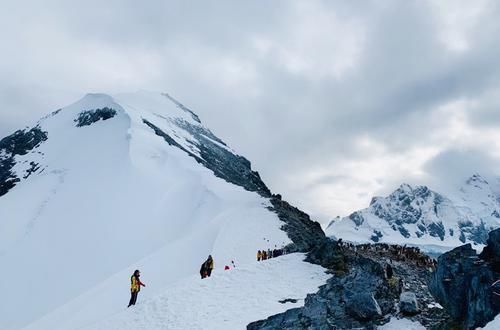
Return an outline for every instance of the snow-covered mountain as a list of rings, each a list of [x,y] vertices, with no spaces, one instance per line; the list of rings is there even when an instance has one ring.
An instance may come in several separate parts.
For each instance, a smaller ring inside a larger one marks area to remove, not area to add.
[[[491,184],[478,174],[474,174],[459,187],[445,196],[432,190],[425,186],[412,186],[408,184],[403,184],[387,197],[374,197],[368,208],[353,213],[347,217],[333,220],[326,229],[327,235],[355,242],[382,242],[421,245],[431,247],[454,247],[466,243],[471,243],[480,245],[485,244],[489,231],[500,226],[500,198],[496,188],[496,183]]]
[[[283,246],[293,242],[292,249],[304,252],[314,240],[325,236],[317,223],[270,192],[246,159],[235,152],[203,125],[197,115],[167,94],[140,92],[120,95],[88,94],[80,100],[43,118],[33,126],[16,132],[0,141],[0,262],[3,279],[0,283],[0,329],[18,329],[31,324],[31,329],[73,329],[87,326],[126,309],[130,276],[134,269],[140,268],[147,286],[138,298],[140,302],[171,289],[177,284],[196,280],[200,265],[210,253],[215,259],[215,275],[233,260],[244,269],[253,269],[256,250]],[[291,283],[276,294],[302,299],[307,292],[294,294],[296,285],[315,288],[324,280],[312,275],[318,273],[317,266],[306,263],[297,274],[305,281]],[[252,321],[289,308],[273,300],[273,307],[245,317]],[[265,295],[266,287],[247,283],[256,295]],[[206,328],[211,328],[211,320],[204,318]]]

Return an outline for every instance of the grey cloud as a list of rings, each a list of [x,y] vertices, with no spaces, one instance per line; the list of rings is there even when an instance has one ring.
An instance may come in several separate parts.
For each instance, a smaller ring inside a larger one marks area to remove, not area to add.
[[[490,178],[499,175],[498,168],[499,159],[489,155],[482,150],[476,149],[449,149],[444,151],[425,164],[424,169],[431,175],[431,181],[436,187],[445,189],[459,185],[463,183],[465,179],[469,177],[473,174],[477,173],[486,178]]]
[[[348,181],[357,191],[357,197],[373,194],[366,184],[367,178],[358,173],[339,173],[344,163],[400,154],[419,147],[436,144],[435,133],[447,126],[433,120],[439,106],[464,98],[476,100],[475,108],[465,109],[469,125],[498,125],[496,90],[500,90],[499,4],[492,2],[466,34],[470,49],[460,52],[450,51],[442,41],[443,21],[429,2],[377,1],[274,1],[269,3],[224,1],[88,1],[80,4],[51,0],[25,6],[11,1],[0,15],[0,35],[6,48],[0,55],[0,75],[10,78],[0,81],[0,135],[4,135],[90,91],[115,92],[148,89],[167,91],[199,114],[206,125],[232,146],[250,159],[271,187],[312,213],[325,215],[323,210],[302,202],[304,196],[312,196],[318,186],[340,187]],[[298,190],[293,178],[303,178],[308,171],[321,168],[325,175]],[[374,168],[373,175],[384,188],[399,181],[407,181],[407,177],[381,178]],[[360,136],[382,146],[384,152],[358,147]],[[492,151],[481,149],[480,154],[488,156]],[[467,163],[473,172],[476,163]]]

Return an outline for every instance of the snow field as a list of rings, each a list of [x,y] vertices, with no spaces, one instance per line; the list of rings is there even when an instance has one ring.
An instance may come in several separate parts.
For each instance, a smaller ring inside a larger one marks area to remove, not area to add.
[[[133,308],[125,309],[109,318],[83,328],[88,330],[107,329],[239,329],[245,329],[248,323],[282,312],[290,308],[303,306],[305,296],[309,293],[316,292],[319,286],[325,283],[328,277],[323,268],[319,266],[303,262],[304,254],[291,254],[269,260],[242,265],[228,271],[220,270],[215,271],[210,278],[202,280],[197,276],[192,276],[165,290],[161,295],[145,300],[140,296],[138,305]],[[282,304],[277,301],[290,298],[299,300],[294,304],[290,303]]]

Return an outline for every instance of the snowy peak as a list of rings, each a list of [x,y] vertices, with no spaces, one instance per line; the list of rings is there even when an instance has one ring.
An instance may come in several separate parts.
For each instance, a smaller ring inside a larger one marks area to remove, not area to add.
[[[357,211],[342,219],[332,221],[326,230],[328,235],[355,241],[365,241],[445,246],[456,246],[468,242],[479,244],[485,244],[488,232],[500,225],[499,219],[500,212],[498,198],[486,180],[477,173],[465,181],[464,185],[453,194],[445,196],[432,190],[425,186],[414,186],[404,183],[387,197],[374,197],[367,209]]]
[[[99,93],[88,94],[73,104],[58,110],[40,120],[34,128],[17,132],[0,141],[0,196],[4,195],[17,184],[27,178],[27,173],[41,172],[46,166],[40,157],[24,156],[29,152],[33,154],[44,154],[38,149],[43,141],[56,139],[59,145],[64,140],[69,140],[91,133],[87,130],[99,130],[106,126],[112,133],[114,129],[119,129],[121,134],[126,134],[132,144],[148,131],[165,141],[171,146],[179,149],[213,172],[218,177],[251,191],[255,191],[264,196],[270,197],[270,192],[260,178],[259,174],[251,170],[251,162],[237,154],[207,128],[203,126],[200,119],[195,113],[168,94],[141,91],[136,93],[111,95]],[[17,170],[15,164],[29,164]],[[130,146],[128,151],[132,153],[138,149]],[[137,158],[131,153],[130,158]],[[25,143],[31,139],[32,143]]]
[[[140,91],[127,94],[88,94],[76,102],[53,112],[40,120],[32,127],[20,130],[0,140],[0,264],[11,270],[9,283],[0,283],[0,289],[6,297],[0,304],[0,329],[18,329],[51,312],[67,322],[74,319],[78,326],[66,326],[60,322],[49,328],[74,329],[116,312],[127,299],[130,274],[137,267],[146,274],[148,288],[141,295],[150,296],[183,279],[198,275],[201,263],[210,255],[214,257],[218,270],[234,261],[241,266],[255,261],[255,251],[291,245],[296,250],[306,250],[314,241],[325,237],[319,225],[285,202],[273,197],[257,172],[252,170],[250,161],[235,152],[205,126],[194,112],[167,94]],[[58,290],[43,285],[27,286],[34,274],[44,278],[58,278]],[[55,309],[70,302],[74,316]],[[77,320],[80,312],[86,315],[84,320]],[[101,305],[94,305],[95,300],[103,301]]]

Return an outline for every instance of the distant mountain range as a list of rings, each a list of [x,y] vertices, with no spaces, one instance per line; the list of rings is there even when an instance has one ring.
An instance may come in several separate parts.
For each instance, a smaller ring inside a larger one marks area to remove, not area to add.
[[[498,179],[492,184],[479,174],[474,174],[456,189],[446,195],[438,193],[425,186],[414,186],[407,184],[403,184],[387,197],[374,197],[368,208],[353,213],[347,217],[334,219],[326,229],[326,234],[333,237],[356,242],[384,242],[391,243],[425,245],[443,247],[454,247],[466,243],[481,245],[485,244],[488,236],[488,232],[500,226],[500,194],[498,190]]]

